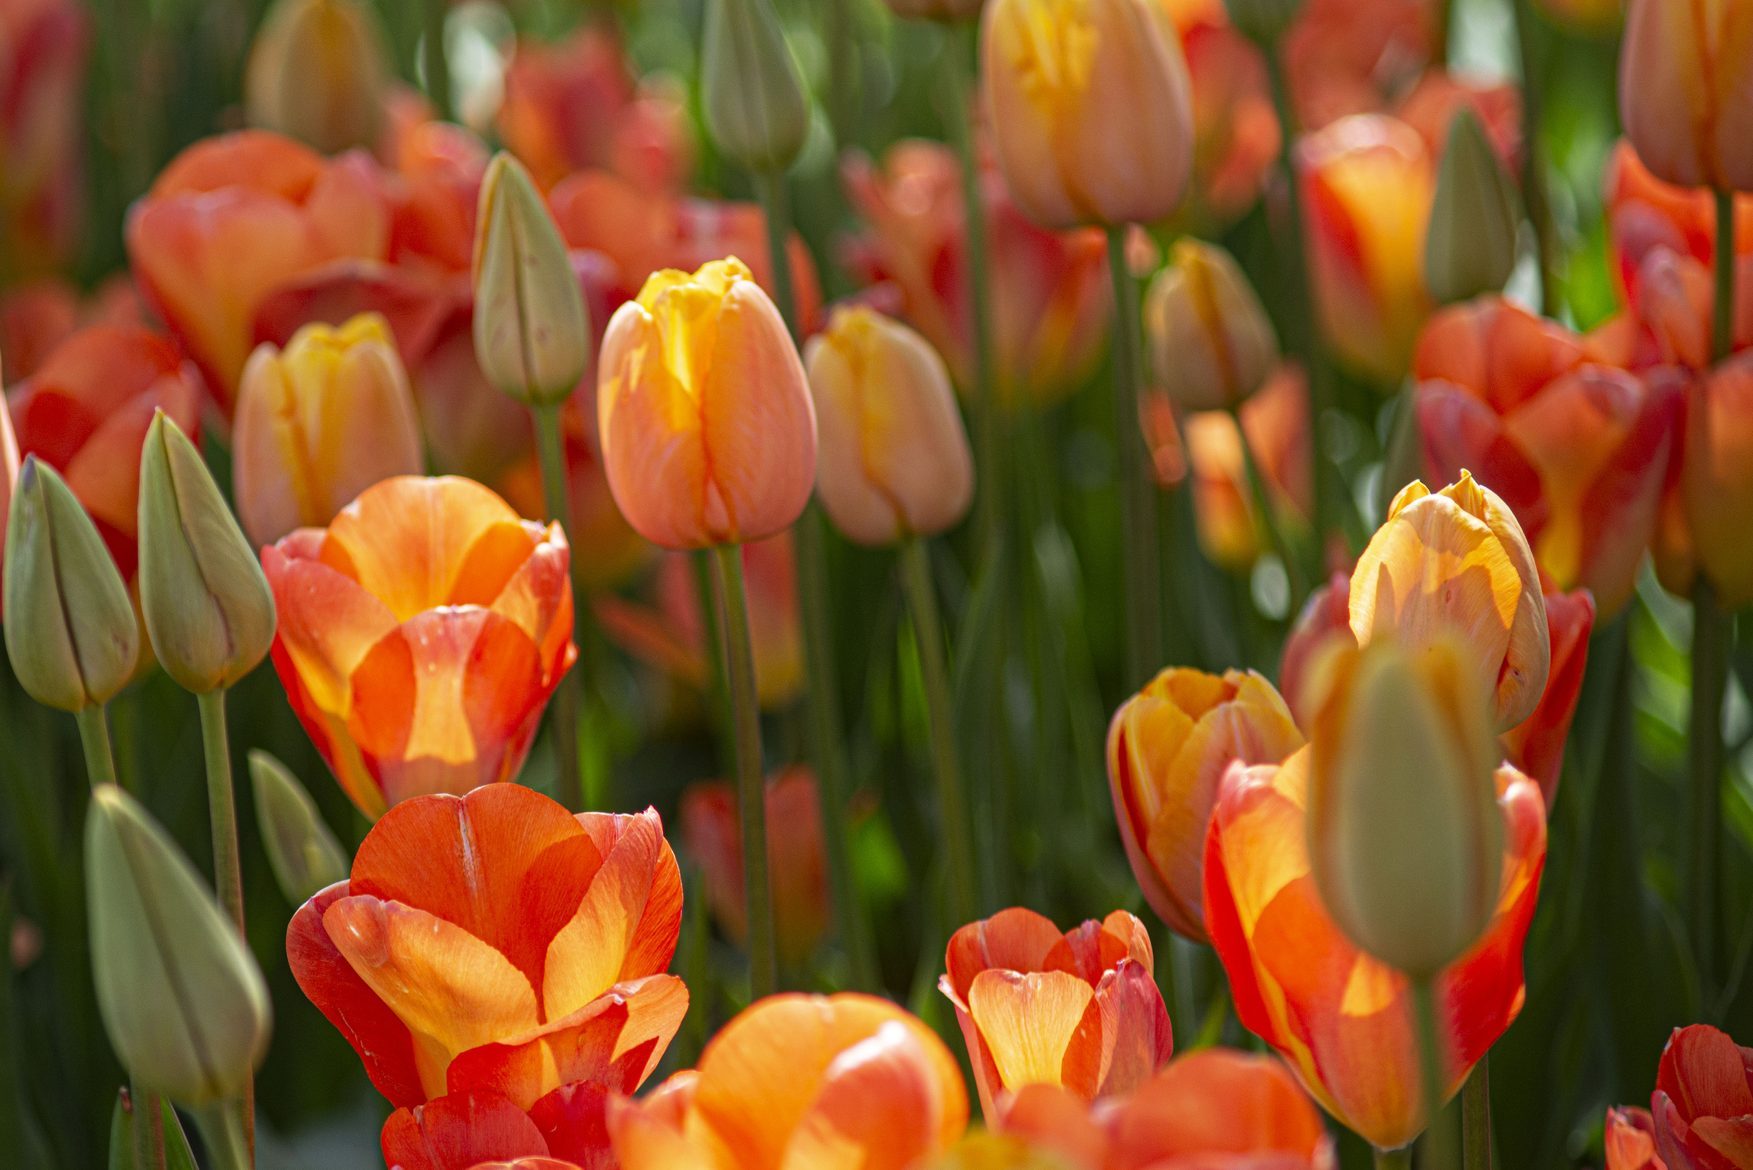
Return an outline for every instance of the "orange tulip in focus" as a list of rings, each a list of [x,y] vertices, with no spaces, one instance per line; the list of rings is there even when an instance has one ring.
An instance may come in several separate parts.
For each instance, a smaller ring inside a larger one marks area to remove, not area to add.
[[[382,479],[420,473],[423,463],[418,422],[405,371],[383,318],[374,314],[358,316],[338,330],[322,325],[305,326],[283,351],[264,343],[252,356],[241,381],[233,434],[234,493],[242,526],[255,544],[271,543],[297,528],[325,526],[351,500]]]
[[[769,865],[780,961],[796,969],[808,960],[828,928],[830,914],[818,791],[814,776],[807,768],[793,767],[767,779],[766,804],[768,823],[784,829],[768,836]],[[688,855],[704,869],[706,893],[714,916],[730,937],[740,945],[747,939],[747,924],[741,837],[735,790],[726,782],[696,784],[683,793],[680,816],[682,838]]]
[[[1620,64],[1621,115],[1629,138],[1656,177],[1681,186],[1753,191],[1753,108],[1746,99],[1753,84],[1753,7],[1729,1],[1675,3],[1671,0],[1629,0]]]
[[[1218,566],[1237,572],[1248,570],[1271,545],[1271,538],[1247,479],[1245,460],[1234,417],[1220,410],[1190,414],[1185,421],[1187,453],[1191,468],[1196,529],[1201,547]],[[1257,457],[1280,525],[1286,528],[1305,527],[1312,512],[1313,472],[1308,429],[1309,407],[1306,377],[1295,367],[1280,367],[1263,388],[1240,407],[1241,424]]]
[[[466,1093],[485,1103],[507,1102],[542,1125],[582,1091],[594,1088],[599,1116],[604,1094],[634,1091],[656,1066],[687,1009],[688,991],[679,979],[665,974],[680,931],[683,886],[657,814],[571,814],[559,804],[523,786],[493,783],[463,796],[430,795],[400,803],[372,827],[355,857],[349,878],[314,895],[294,916],[287,932],[287,959],[298,985],[356,1050],[375,1087],[399,1110],[383,1131],[387,1148],[402,1130],[428,1120],[413,1109],[444,1110]]]
[[[1593,361],[1582,340],[1500,298],[1488,298],[1444,311],[1433,320],[1420,340],[1415,365],[1418,422],[1427,473],[1448,480],[1468,467],[1499,492],[1526,532],[1542,571],[1557,589],[1589,588],[1605,617],[1617,613],[1631,597],[1638,569],[1651,538],[1682,403],[1682,392],[1669,380],[1639,377]]]
[[[0,185],[0,264],[0,286],[63,268],[78,246],[81,223],[81,153],[84,141],[82,98],[90,38],[85,6],[70,0],[14,0],[0,7]]]
[[[1379,1148],[1398,1148],[1425,1128],[1410,987],[1403,976],[1353,948],[1324,908],[1310,872],[1306,828],[1311,752],[1305,748],[1279,767],[1233,768],[1225,780],[1208,834],[1205,874],[1206,920],[1243,1024],[1287,1057],[1311,1092],[1335,1117]],[[1498,803],[1505,820],[1504,869],[1497,910],[1479,944],[1435,979],[1436,1017],[1445,1025],[1445,1092],[1457,1090],[1475,1063],[1513,1021],[1525,1000],[1521,952],[1535,907],[1547,842],[1543,807],[1537,785],[1510,768],[1497,772]]]
[[[576,655],[566,539],[558,526],[525,521],[488,489],[467,479],[404,477],[381,481],[347,506],[326,529],[302,528],[263,550],[262,559],[281,617],[272,657],[291,704],[348,795],[368,818],[403,800],[426,793],[461,792],[516,776],[532,741],[542,709]]]
[[[1152,0],[987,0],[981,27],[981,75],[996,156],[1020,208],[1038,223],[1050,228],[1153,222],[1172,214],[1180,203],[1192,168],[1193,129],[1190,86],[1184,54],[1167,18]]]
[[[608,324],[599,361],[598,401],[599,429],[609,485],[624,516],[649,541],[675,550],[760,540],[792,525],[808,501],[816,471],[816,420],[803,368],[784,321],[745,265],[735,258],[707,263],[692,275],[671,269],[651,275],[637,299],[622,306]]]
[[[125,579],[133,581],[137,564],[139,477],[143,443],[156,412],[161,410],[179,427],[192,434],[199,430],[201,393],[198,376],[169,341],[140,327],[92,326],[75,333],[51,353],[31,377],[13,386],[8,394],[20,456],[34,455],[59,471],[92,518]]]
[[[1397,388],[1410,363],[1417,334],[1431,308],[1422,275],[1423,247],[1437,179],[1433,157],[1415,131],[1404,123],[1387,116],[1361,115],[1342,119],[1302,139],[1298,145],[1299,180],[1303,188],[1310,264],[1316,305],[1327,343],[1348,368],[1386,390]]]
[[[1062,933],[1050,920],[1026,908],[1013,908],[959,929],[950,940],[938,989],[952,1002],[966,1043],[984,1113],[992,1121],[1000,1095],[1035,1083],[1061,1085],[1085,1100],[1126,1094],[1150,1078],[1172,1055],[1173,1043],[1168,1013],[1154,979],[1152,946],[1144,923],[1122,910]]]
[[[1109,728],[1107,750],[1110,788],[1128,860],[1149,904],[1173,930],[1195,941],[1207,941],[1202,902],[1205,829],[1223,776],[1231,763],[1278,764],[1303,745],[1303,737],[1282,698],[1264,678],[1252,672],[1227,671],[1222,677],[1184,668],[1167,669],[1118,709]]]
[[[812,1170],[902,1170],[919,1165],[954,1143],[966,1129],[968,1104],[960,1070],[944,1045],[923,1023],[884,1000],[857,994],[818,996],[787,994],[761,999],[734,1019],[706,1047],[696,1071],[678,1073],[641,1101],[613,1101],[609,1111],[609,1130],[621,1170],[776,1170],[780,1167],[808,1167]]]

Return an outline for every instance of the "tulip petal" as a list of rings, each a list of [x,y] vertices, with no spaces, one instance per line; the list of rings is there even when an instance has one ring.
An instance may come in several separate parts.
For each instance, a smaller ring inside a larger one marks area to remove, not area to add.
[[[1114,970],[1103,976],[1095,992],[1100,1011],[1104,1053],[1097,1092],[1102,1096],[1123,1096],[1149,1081],[1173,1054],[1172,1028],[1166,1005],[1154,979],[1153,968],[1143,961],[1122,959]]]
[[[545,1155],[550,1152],[538,1128],[525,1113],[503,1097],[489,1093],[463,1093],[440,1097],[427,1103],[399,1109],[387,1120],[381,1135],[382,1155],[390,1170],[469,1170],[484,1162]]]
[[[1063,934],[1051,920],[1032,910],[1016,907],[1001,911],[990,918],[960,928],[951,939],[946,956],[947,977],[956,1000],[965,1006],[975,977],[989,969],[1027,971],[1040,969],[1048,956],[1063,939]]]
[[[825,1071],[820,1093],[798,1125],[787,1148],[779,1170],[906,1170],[937,1149],[943,1105],[925,1049],[904,1023],[892,1021],[881,1026],[875,1034],[840,1053]]]
[[[1748,1051],[1739,1047],[1728,1034],[1714,1027],[1700,1025],[1675,1030],[1663,1053],[1657,1077],[1657,1090],[1668,1095],[1685,1118],[1733,1118],[1753,1114],[1753,1087],[1750,1082]]]
[[[1327,1141],[1321,1118],[1288,1071],[1276,1059],[1208,1048],[1175,1061],[1120,1108],[1114,1120],[1112,1160],[1115,1165],[1144,1167],[1167,1162],[1178,1168],[1186,1156],[1284,1153],[1296,1157],[1286,1163],[1308,1168]],[[1245,1161],[1250,1170],[1272,1162]]]
[[[565,1084],[536,1102],[529,1111],[530,1118],[541,1132],[555,1159],[554,1170],[619,1170],[610,1142],[606,1112],[613,1093],[602,1086],[588,1083]],[[542,1170],[525,1162],[521,1170]]]
[[[1019,972],[1012,970],[988,970],[975,977],[968,995],[969,1013],[991,1051],[1002,1085],[1013,1086],[1039,1082],[1067,1085],[1087,1097],[1094,1097],[1100,1079],[1101,1012],[1095,1001],[1095,989],[1083,980],[1063,972]]]

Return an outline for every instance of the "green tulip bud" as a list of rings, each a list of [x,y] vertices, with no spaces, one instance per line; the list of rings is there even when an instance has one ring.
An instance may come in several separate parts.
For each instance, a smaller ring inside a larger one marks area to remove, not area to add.
[[[159,411],[149,428],[142,457],[139,508],[140,580],[142,608],[153,649],[166,670],[184,689],[200,694],[230,686],[254,668],[269,651],[277,625],[274,599],[261,566],[195,446],[168,417]]]
[[[707,0],[703,44],[702,82],[706,128],[719,152],[751,172],[779,172],[789,167],[803,148],[809,125],[809,105],[803,82],[769,0]]]
[[[260,832],[278,885],[288,901],[297,906],[322,889],[349,876],[349,861],[303,786],[281,762],[267,752],[256,750],[249,753],[249,765]]]
[[[31,455],[24,461],[10,505],[4,563],[4,639],[15,673],[28,693],[44,705],[75,713],[113,698],[131,679],[140,653],[139,626],[126,585],[94,524],[61,476]]]
[[[509,396],[531,405],[553,405],[567,400],[585,374],[590,355],[588,315],[568,249],[525,168],[507,153],[493,158],[480,190],[473,264],[475,299],[473,332],[477,362],[489,381]]]
[[[241,1096],[266,1049],[271,1023],[269,998],[261,972],[236,929],[187,859],[140,805],[114,785],[94,788],[86,825],[86,870],[93,972],[101,1015],[113,1046],[136,1082],[190,1108]]]
[[[1231,22],[1247,37],[1262,45],[1274,46],[1300,15],[1304,5],[1304,0],[1223,0]]]
[[[1516,189],[1474,112],[1464,108],[1452,120],[1441,165],[1425,243],[1424,270],[1427,289],[1439,304],[1455,303],[1502,290],[1516,264],[1520,215]]]

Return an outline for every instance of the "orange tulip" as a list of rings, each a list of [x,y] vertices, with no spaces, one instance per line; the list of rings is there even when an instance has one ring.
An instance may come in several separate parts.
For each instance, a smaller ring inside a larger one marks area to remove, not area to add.
[[[1682,436],[1670,506],[1662,515],[1662,538],[1667,554],[1657,558],[1663,584],[1678,592],[1689,593],[1698,573],[1711,583],[1723,605],[1732,610],[1753,603],[1753,548],[1749,548],[1743,520],[1753,503],[1753,351],[1744,351],[1694,380],[1688,389]]]
[[[81,199],[82,98],[90,37],[84,6],[69,0],[16,0],[0,10],[0,92],[6,95],[0,106],[0,235],[7,247],[0,251],[0,285],[61,269],[78,246],[82,212]]]
[[[1607,1170],[1669,1170],[1657,1151],[1653,1119],[1648,1111],[1640,1108],[1610,1108],[1607,1112],[1603,1134]]]
[[[598,386],[599,427],[608,482],[622,513],[639,533],[661,547],[689,549],[759,540],[792,525],[808,501],[816,472],[816,419],[802,365],[784,321],[745,265],[735,258],[707,263],[691,275],[673,269],[653,274],[636,299],[622,306],[610,321],[602,344]]]
[[[1019,206],[1033,220],[1049,228],[1153,222],[1172,214],[1180,203],[1191,172],[1193,133],[1190,85],[1184,55],[1166,16],[1149,0],[988,0],[983,14],[980,39],[984,99],[997,159]]]
[[[84,325],[102,324],[136,326],[145,324],[144,313],[131,283],[125,276],[114,276],[103,282],[86,298],[74,284],[61,277],[48,277],[26,282],[0,292],[0,368],[0,385],[13,385],[32,375],[59,345]]]
[[[1539,783],[1548,809],[1553,805],[1571,724],[1576,710],[1588,658],[1589,641],[1595,625],[1596,609],[1592,596],[1585,590],[1566,593],[1548,592],[1545,596],[1550,638],[1550,667],[1548,682],[1536,708],[1524,722],[1502,733],[1501,740],[1508,761]]]
[[[284,351],[265,343],[252,355],[241,381],[233,434],[234,493],[243,527],[256,544],[272,543],[298,527],[326,525],[351,500],[381,479],[418,473],[424,465],[417,420],[406,374],[384,319],[373,314],[355,317],[339,330],[316,324],[301,329]]]
[[[1049,232],[1022,214],[996,169],[984,160],[980,168],[980,194],[987,218],[990,252],[995,381],[999,398],[1008,406],[1031,403],[1049,405],[1082,384],[1101,354],[1110,301],[1105,245],[1100,231]],[[862,281],[894,292],[903,316],[948,360],[960,388],[970,390],[973,376],[973,331],[965,296],[968,257],[960,165],[950,148],[936,142],[903,141],[890,149],[879,166],[857,154],[843,168],[850,199],[871,229],[852,243],[850,265]]]
[[[1745,98],[1753,80],[1753,11],[1738,3],[1674,3],[1669,0],[1629,0],[1620,64],[1620,110],[1627,134],[1654,175],[1680,186],[1736,190],[1753,190],[1753,151],[1747,143],[1753,135],[1753,115]]]
[[[1265,61],[1259,49],[1226,21],[1221,4],[1207,5],[1201,0],[1188,17],[1176,19],[1190,78],[1194,133],[1193,180],[1188,190],[1192,222],[1220,226],[1238,219],[1254,206],[1264,189],[1281,146],[1281,133],[1273,102]]]
[[[1436,7],[1427,0],[1306,0],[1298,17],[1284,35],[1282,50],[1298,124],[1315,130],[1347,115],[1380,112],[1391,95],[1405,91],[1433,60],[1437,36]]]
[[[1220,781],[1232,760],[1252,764],[1279,763],[1303,744],[1303,738],[1282,698],[1263,677],[1252,672],[1228,671],[1221,677],[1186,668],[1168,669],[1118,709],[1109,728],[1107,749],[1110,786],[1123,844],[1134,873],[1150,905],[1173,930],[1195,941],[1207,941],[1202,905],[1204,836]]]
[[[696,1071],[679,1073],[642,1101],[615,1101],[609,1109],[609,1130],[621,1170],[673,1170],[681,1166],[713,1170],[777,1170],[786,1165],[816,1170],[906,1170],[950,1146],[967,1127],[967,1100],[961,1074],[950,1052],[924,1024],[886,1001],[859,994],[816,996],[789,994],[761,999],[734,1019],[707,1045]]]
[[[1678,387],[1661,379],[1644,379],[1593,361],[1583,341],[1497,297],[1448,309],[1433,320],[1420,341],[1415,365],[1416,407],[1426,469],[1436,479],[1452,478],[1468,467],[1500,493],[1525,530],[1542,571],[1557,589],[1589,588],[1605,616],[1617,613],[1631,596],[1638,567],[1651,538],[1682,401]]]
[[[162,410],[180,429],[198,432],[201,395],[198,376],[169,341],[140,327],[92,326],[76,332],[53,351],[31,377],[13,386],[8,395],[20,456],[34,455],[60,472],[92,518],[125,579],[133,581],[137,564],[139,473],[143,443],[155,413]]]
[[[1191,467],[1196,531],[1202,548],[1215,564],[1239,573],[1251,567],[1272,545],[1247,477],[1245,461],[1234,418],[1226,411],[1192,413],[1184,420],[1187,452]],[[1306,377],[1295,367],[1280,367],[1257,393],[1240,407],[1241,424],[1259,462],[1279,523],[1287,528],[1305,527],[1312,512],[1313,470],[1308,435],[1309,404]]]
[[[134,273],[145,295],[201,368],[219,405],[229,410],[245,361],[255,341],[255,315],[268,296],[279,287],[338,259],[383,259],[388,245],[389,225],[369,160],[354,154],[331,162],[295,142],[264,131],[244,131],[205,140],[185,150],[160,175],[149,192],[130,210],[125,235]]]
[[[1292,627],[1282,649],[1278,676],[1280,689],[1300,728],[1311,727],[1322,696],[1321,686],[1330,655],[1336,650],[1357,645],[1350,627],[1350,574],[1342,571],[1334,573],[1310,594]]]
[[[1513,84],[1479,84],[1453,75],[1439,68],[1427,69],[1398,105],[1394,115],[1417,132],[1434,158],[1440,158],[1445,149],[1454,117],[1464,109],[1474,113],[1506,171],[1515,174],[1521,155],[1521,93]]]
[[[1431,308],[1421,272],[1424,239],[1435,191],[1436,169],[1431,153],[1409,125],[1387,116],[1363,115],[1339,120],[1299,141],[1297,159],[1304,199],[1309,256],[1316,306],[1327,344],[1348,368],[1385,389],[1395,389],[1409,366],[1418,332]]]
[[[830,913],[818,791],[813,773],[805,767],[792,767],[768,778],[765,794],[768,823],[785,829],[768,836],[768,852],[780,961],[796,969],[808,960],[828,928]],[[697,783],[682,794],[681,831],[687,854],[702,867],[711,911],[728,935],[741,946],[748,938],[740,824],[734,788],[726,782]]]
[[[490,490],[465,479],[406,477],[382,481],[347,506],[326,529],[301,528],[261,553],[281,618],[272,657],[294,710],[348,795],[367,817],[375,818],[405,798],[434,792],[460,792],[517,776],[547,700],[576,657],[568,572],[569,550],[559,526],[524,521]]]
[[[1389,506],[1387,519],[1358,560],[1351,580],[1350,625],[1361,646],[1387,637],[1422,649],[1450,636],[1459,637],[1475,666],[1479,682],[1491,699],[1498,730],[1515,726],[1530,716],[1547,686],[1550,662],[1549,630],[1538,569],[1519,524],[1501,498],[1463,471],[1458,481],[1433,494],[1419,480],[1401,490]]]
[[[1085,1099],[1126,1094],[1148,1079],[1173,1053],[1169,1016],[1154,980],[1152,947],[1145,925],[1131,914],[1117,910],[1102,921],[1090,920],[1063,934],[1049,919],[1021,907],[960,928],[950,939],[939,989],[953,1004],[973,1068],[983,1110],[990,1121],[1000,1094],[1038,1083],[1061,1085]]]
[[[1671,185],[1652,174],[1629,141],[1620,140],[1609,159],[1603,180],[1610,239],[1621,285],[1634,304],[1639,300],[1639,269],[1656,250],[1665,248],[1679,257],[1690,257],[1706,268],[1706,298],[1702,307],[1704,346],[1708,346],[1710,270],[1714,265],[1716,219],[1714,194],[1707,191]],[[1748,280],[1747,258],[1753,254],[1753,197],[1735,197],[1736,240],[1741,285]],[[1737,342],[1752,340],[1747,295],[1737,295]],[[1687,363],[1696,366],[1708,364],[1708,349],[1703,347],[1700,358]]]
[[[1413,1139],[1425,1126],[1410,989],[1404,977],[1353,948],[1323,907],[1310,872],[1306,830],[1311,752],[1304,748],[1279,767],[1233,768],[1226,778],[1208,833],[1205,873],[1205,915],[1243,1024],[1287,1057],[1313,1095],[1343,1123],[1380,1148],[1395,1148]],[[1535,783],[1506,767],[1497,772],[1498,801],[1505,819],[1504,869],[1498,908],[1482,941],[1436,979],[1437,1018],[1444,1023],[1445,1095],[1459,1087],[1475,1063],[1518,1014],[1525,997],[1520,951],[1533,915],[1546,844],[1544,809]]]

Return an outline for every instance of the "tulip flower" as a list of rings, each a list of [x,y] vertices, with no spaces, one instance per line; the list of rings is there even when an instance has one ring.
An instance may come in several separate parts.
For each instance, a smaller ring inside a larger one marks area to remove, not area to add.
[[[1222,5],[1200,1],[1185,15],[1169,7],[1179,31],[1189,73],[1194,121],[1193,178],[1188,191],[1188,221],[1215,230],[1242,217],[1257,204],[1280,152],[1281,136],[1266,64],[1259,47],[1223,17]]]
[[[804,353],[819,425],[818,490],[830,518],[852,541],[868,545],[889,545],[911,537],[936,535],[955,526],[964,517],[973,496],[972,455],[944,362],[923,338],[904,325],[862,307],[835,310],[826,331],[808,340]]]
[[[1609,1108],[1604,1125],[1604,1142],[1607,1170],[1669,1170],[1658,1152],[1653,1118],[1648,1110],[1637,1108]]]
[[[256,544],[272,543],[298,527],[324,526],[356,495],[385,478],[419,473],[423,465],[419,426],[405,369],[383,317],[369,314],[356,317],[337,330],[318,323],[301,328],[283,351],[266,342],[253,353],[241,381],[233,434],[233,473],[238,512],[245,529]]]
[[[1328,347],[1347,368],[1385,389],[1395,389],[1409,366],[1418,333],[1430,309],[1420,264],[1435,187],[1435,168],[1430,154],[1413,129],[1389,116],[1363,115],[1339,120],[1299,141],[1297,159],[1303,195],[1316,308]]]
[[[1307,840],[1312,749],[1304,748],[1279,767],[1235,768],[1226,776],[1208,833],[1205,872],[1205,917],[1243,1024],[1286,1057],[1312,1094],[1339,1120],[1381,1149],[1403,1146],[1425,1127],[1410,987],[1403,976],[1352,947],[1325,907],[1312,879]],[[1546,844],[1544,810],[1536,784],[1510,769],[1501,767],[1495,776],[1505,844],[1498,906],[1482,940],[1436,978],[1437,1019],[1442,1022],[1446,1094],[1458,1089],[1475,1063],[1518,1015],[1525,996],[1520,953],[1535,907]]]
[[[1315,713],[1324,694],[1325,673],[1335,650],[1357,646],[1350,627],[1350,574],[1336,571],[1310,594],[1293,625],[1282,649],[1278,676],[1280,689],[1300,728],[1313,727]]]
[[[1186,668],[1167,669],[1118,709],[1109,728],[1107,749],[1110,786],[1123,844],[1134,873],[1150,905],[1174,931],[1196,941],[1207,941],[1202,902],[1205,831],[1222,777],[1233,760],[1249,764],[1276,764],[1302,746],[1304,740],[1283,700],[1264,678],[1252,672],[1228,671],[1221,677]]]
[[[123,274],[107,279],[88,295],[62,276],[53,276],[25,282],[0,291],[0,372],[0,385],[15,385],[38,371],[53,351],[85,325],[137,326],[145,323],[144,309],[130,280]]]
[[[765,792],[768,822],[785,829],[768,837],[769,870],[773,887],[779,958],[788,968],[797,969],[807,962],[829,926],[830,910],[818,791],[814,775],[806,768],[792,767],[768,779]],[[693,784],[681,797],[681,832],[687,854],[698,862],[705,874],[705,889],[713,914],[733,941],[744,945],[748,934],[740,826],[733,787],[726,783]]]
[[[1387,106],[1392,95],[1406,91],[1433,61],[1437,40],[1437,11],[1423,0],[1305,0],[1291,25],[1283,31],[1280,47],[1298,125],[1318,129],[1349,115],[1379,112]],[[1278,7],[1285,0],[1241,0],[1251,6]]]
[[[1675,186],[1654,176],[1629,141],[1622,140],[1614,146],[1603,175],[1603,191],[1609,227],[1609,237],[1620,283],[1635,305],[1638,300],[1639,269],[1655,250],[1665,248],[1681,257],[1690,257],[1709,269],[1714,264],[1716,221],[1715,197],[1710,191]],[[1753,198],[1738,195],[1735,200],[1737,254],[1743,258],[1753,251]],[[1737,315],[1742,317],[1749,306],[1746,296],[1736,296]],[[1743,321],[1736,321],[1737,342],[1744,340],[1748,329]],[[1708,297],[1702,307],[1705,318],[1711,314]],[[1709,350],[1704,350],[1704,360],[1688,362],[1695,366],[1705,364]]]
[[[17,0],[0,11],[0,92],[8,95],[0,113],[0,237],[8,242],[0,261],[0,285],[62,269],[78,248],[82,224],[81,155],[84,133],[82,98],[91,37],[86,9],[71,0]]]
[[[131,209],[125,231],[132,268],[144,294],[202,371],[216,400],[229,411],[240,375],[255,341],[255,315],[273,291],[336,260],[382,260],[389,245],[389,219],[368,160],[352,154],[330,162],[295,142],[264,131],[242,131],[202,141],[182,152],[159,176],[150,191]]]
[[[301,529],[262,551],[262,562],[281,614],[273,660],[292,706],[349,797],[371,819],[410,795],[458,791],[517,776],[547,699],[576,656],[566,541],[557,526],[524,521],[493,493],[470,480],[397,477],[368,489],[325,529]]]
[[[1313,465],[1308,433],[1309,405],[1306,378],[1294,367],[1282,367],[1237,412],[1203,411],[1187,416],[1184,424],[1187,460],[1191,467],[1195,524],[1200,546],[1216,565],[1238,572],[1247,571],[1272,544],[1271,533],[1248,478],[1241,437],[1244,433],[1258,463],[1273,510],[1271,521],[1286,527],[1306,527],[1313,507]]]
[[[1183,239],[1175,244],[1170,264],[1154,278],[1144,302],[1145,327],[1156,379],[1178,406],[1195,411],[1234,409],[1260,389],[1278,364],[1279,354],[1277,336],[1253,288],[1231,256],[1217,247]]]
[[[1421,337],[1415,363],[1416,407],[1426,469],[1434,478],[1449,479],[1467,467],[1498,491],[1526,532],[1541,570],[1557,589],[1589,588],[1605,617],[1617,613],[1631,597],[1639,565],[1649,545],[1682,405],[1682,393],[1672,381],[1639,377],[1591,361],[1584,344],[1568,332],[1500,299],[1491,298],[1442,312]]]
[[[1723,606],[1731,610],[1753,603],[1753,558],[1743,526],[1736,523],[1753,501],[1753,371],[1753,353],[1743,352],[1697,378],[1688,391],[1671,508],[1662,514],[1662,541],[1684,548],[1683,556],[1660,561],[1663,583],[1672,589],[1690,586],[1693,574],[1700,574],[1710,582]]]
[[[1433,494],[1418,480],[1400,491],[1388,508],[1388,517],[1359,558],[1351,578],[1350,625],[1360,645],[1388,637],[1415,647],[1427,647],[1450,635],[1458,637],[1471,658],[1478,683],[1493,697],[1492,714],[1499,730],[1515,726],[1530,716],[1547,686],[1550,662],[1549,632],[1539,573],[1521,527],[1503,500],[1463,471],[1460,480]]]
[[[461,797],[433,794],[401,803],[383,816],[361,843],[348,880],[323,890],[298,910],[287,931],[287,958],[301,989],[353,1046],[377,1090],[402,1111],[452,1094],[494,1092],[526,1112],[567,1086],[583,1083],[631,1093],[658,1064],[687,1007],[687,989],[665,973],[676,944],[683,902],[679,872],[656,813],[572,815],[557,803],[523,786],[492,783]]]
[[[1568,593],[1547,593],[1545,597],[1550,638],[1550,666],[1547,685],[1533,713],[1524,722],[1504,732],[1500,738],[1508,761],[1538,782],[1550,810],[1555,796],[1571,724],[1576,711],[1587,661],[1590,637],[1595,627],[1596,609],[1592,598],[1585,590]]]
[[[387,55],[375,14],[358,0],[278,0],[265,15],[251,49],[244,80],[247,114],[252,125],[288,135],[327,154],[377,144],[389,74]]]
[[[1131,914],[1117,910],[1102,921],[1090,920],[1063,934],[1049,919],[1021,907],[961,927],[951,938],[938,988],[951,1001],[965,1040],[984,1112],[992,1120],[1000,1095],[1034,1083],[1061,1085],[1084,1099],[1124,1095],[1148,1079],[1173,1053],[1169,1016],[1154,980],[1153,954],[1146,926]]]
[[[1019,207],[1032,219],[1048,228],[1154,222],[1171,214],[1180,203],[1191,172],[1193,132],[1190,86],[1184,54],[1166,18],[1150,0],[988,0],[981,22],[982,87],[996,156]]]
[[[734,258],[708,263],[691,275],[670,269],[651,276],[637,298],[618,310],[608,325],[599,366],[598,411],[605,470],[617,504],[632,526],[651,542],[674,550],[740,543],[773,535],[793,523],[808,500],[815,473],[816,421],[800,359],[779,313],[742,263]]]
[[[1753,1120],[1753,1049],[1740,1047],[1724,1032],[1706,1024],[1675,1029],[1663,1051],[1651,1104],[1656,1148],[1667,1170],[1723,1170],[1743,1164],[1748,1152],[1746,1133]]]
[[[1681,186],[1733,190],[1753,190],[1753,150],[1747,145],[1753,122],[1744,97],[1753,80],[1753,11],[1733,3],[1677,4],[1656,0],[1629,0],[1620,63],[1621,115],[1630,140],[1656,177]]]
[[[967,1098],[960,1071],[946,1047],[923,1023],[886,1001],[859,994],[816,996],[790,994],[763,998],[735,1018],[707,1045],[696,1071],[678,1073],[642,1102],[614,1101],[608,1114],[614,1152],[623,1170],[667,1170],[682,1166],[710,1166],[718,1170],[763,1170],[784,1165],[824,1170],[856,1170],[860,1167],[908,1167],[928,1160],[960,1138],[967,1124]]]

